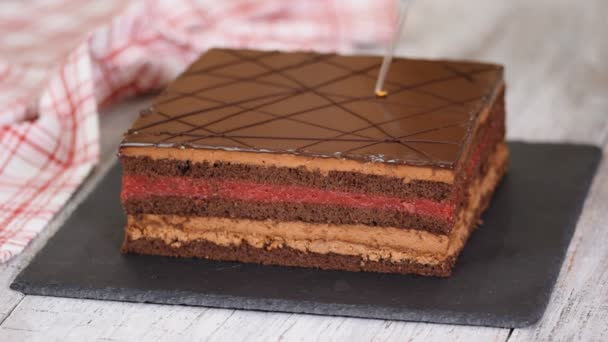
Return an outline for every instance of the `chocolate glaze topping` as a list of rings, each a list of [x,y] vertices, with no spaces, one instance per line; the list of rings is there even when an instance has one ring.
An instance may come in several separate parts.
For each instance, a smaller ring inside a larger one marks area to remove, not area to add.
[[[502,66],[467,62],[394,59],[385,87],[389,95],[381,98],[374,94],[375,79],[381,63],[381,57],[344,56],[329,54],[213,49],[203,55],[183,73],[144,111],[125,135],[122,146],[147,146],[233,150],[257,152],[280,153],[451,168],[455,168],[468,143],[471,132],[481,111],[490,105],[502,83]]]

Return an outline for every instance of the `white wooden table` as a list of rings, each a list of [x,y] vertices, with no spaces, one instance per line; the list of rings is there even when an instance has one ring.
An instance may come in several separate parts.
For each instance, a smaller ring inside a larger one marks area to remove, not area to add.
[[[268,313],[192,307],[95,301],[22,295],[8,288],[11,281],[26,265],[108,168],[113,158],[122,128],[126,127],[143,103],[139,100],[113,107],[102,119],[103,161],[85,186],[54,221],[23,254],[0,267],[0,341],[48,340],[99,341],[246,340],[379,340],[496,341],[563,340],[608,341],[608,162],[603,162],[595,179],[545,315],[537,325],[521,329],[504,329],[275,313]],[[602,146],[606,159],[608,140],[608,2],[601,0],[574,1],[562,0],[486,0],[420,0],[414,4],[400,53],[412,56],[464,58],[496,61],[506,65],[508,88],[508,134],[511,139],[582,142]]]

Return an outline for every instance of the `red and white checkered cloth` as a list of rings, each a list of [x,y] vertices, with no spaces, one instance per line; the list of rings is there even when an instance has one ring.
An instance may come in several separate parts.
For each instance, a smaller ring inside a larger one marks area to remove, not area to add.
[[[238,0],[230,1],[160,0],[131,3],[128,7],[120,0],[90,2],[70,0],[40,1],[10,1],[0,1],[0,262],[4,262],[20,252],[48,223],[74,192],[97,161],[99,153],[98,106],[163,86],[203,51],[213,46],[287,50],[302,49],[349,52],[357,45],[386,41],[392,34],[396,5],[394,0],[353,1],[349,0]]]

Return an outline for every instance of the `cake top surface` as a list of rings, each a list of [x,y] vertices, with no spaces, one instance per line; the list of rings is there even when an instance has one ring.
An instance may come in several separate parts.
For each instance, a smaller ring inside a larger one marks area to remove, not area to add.
[[[466,62],[420,60],[397,58],[393,60],[385,84],[388,96],[379,98],[373,92],[381,61],[381,57],[333,55],[316,53],[212,49],[203,55],[189,67],[156,98],[150,108],[143,110],[124,138],[122,146],[145,146],[213,149],[290,154],[452,168],[456,165],[466,145],[475,120],[502,84],[502,67],[498,65]]]

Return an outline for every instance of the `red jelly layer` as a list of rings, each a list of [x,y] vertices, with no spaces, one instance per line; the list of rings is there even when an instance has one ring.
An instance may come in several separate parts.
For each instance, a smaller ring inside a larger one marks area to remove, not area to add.
[[[173,177],[161,176],[153,177],[142,175],[128,174],[123,176],[123,181],[121,197],[123,201],[130,199],[139,199],[154,196],[170,196],[207,199],[212,198],[225,198],[237,200],[272,203],[279,202],[320,204],[325,205],[336,205],[356,208],[377,209],[386,209],[437,217],[446,221],[451,220],[454,214],[454,205],[450,203],[442,203],[420,198],[407,199],[377,195],[326,190],[299,186],[285,186],[262,184],[237,180],[223,180],[185,177]]]

